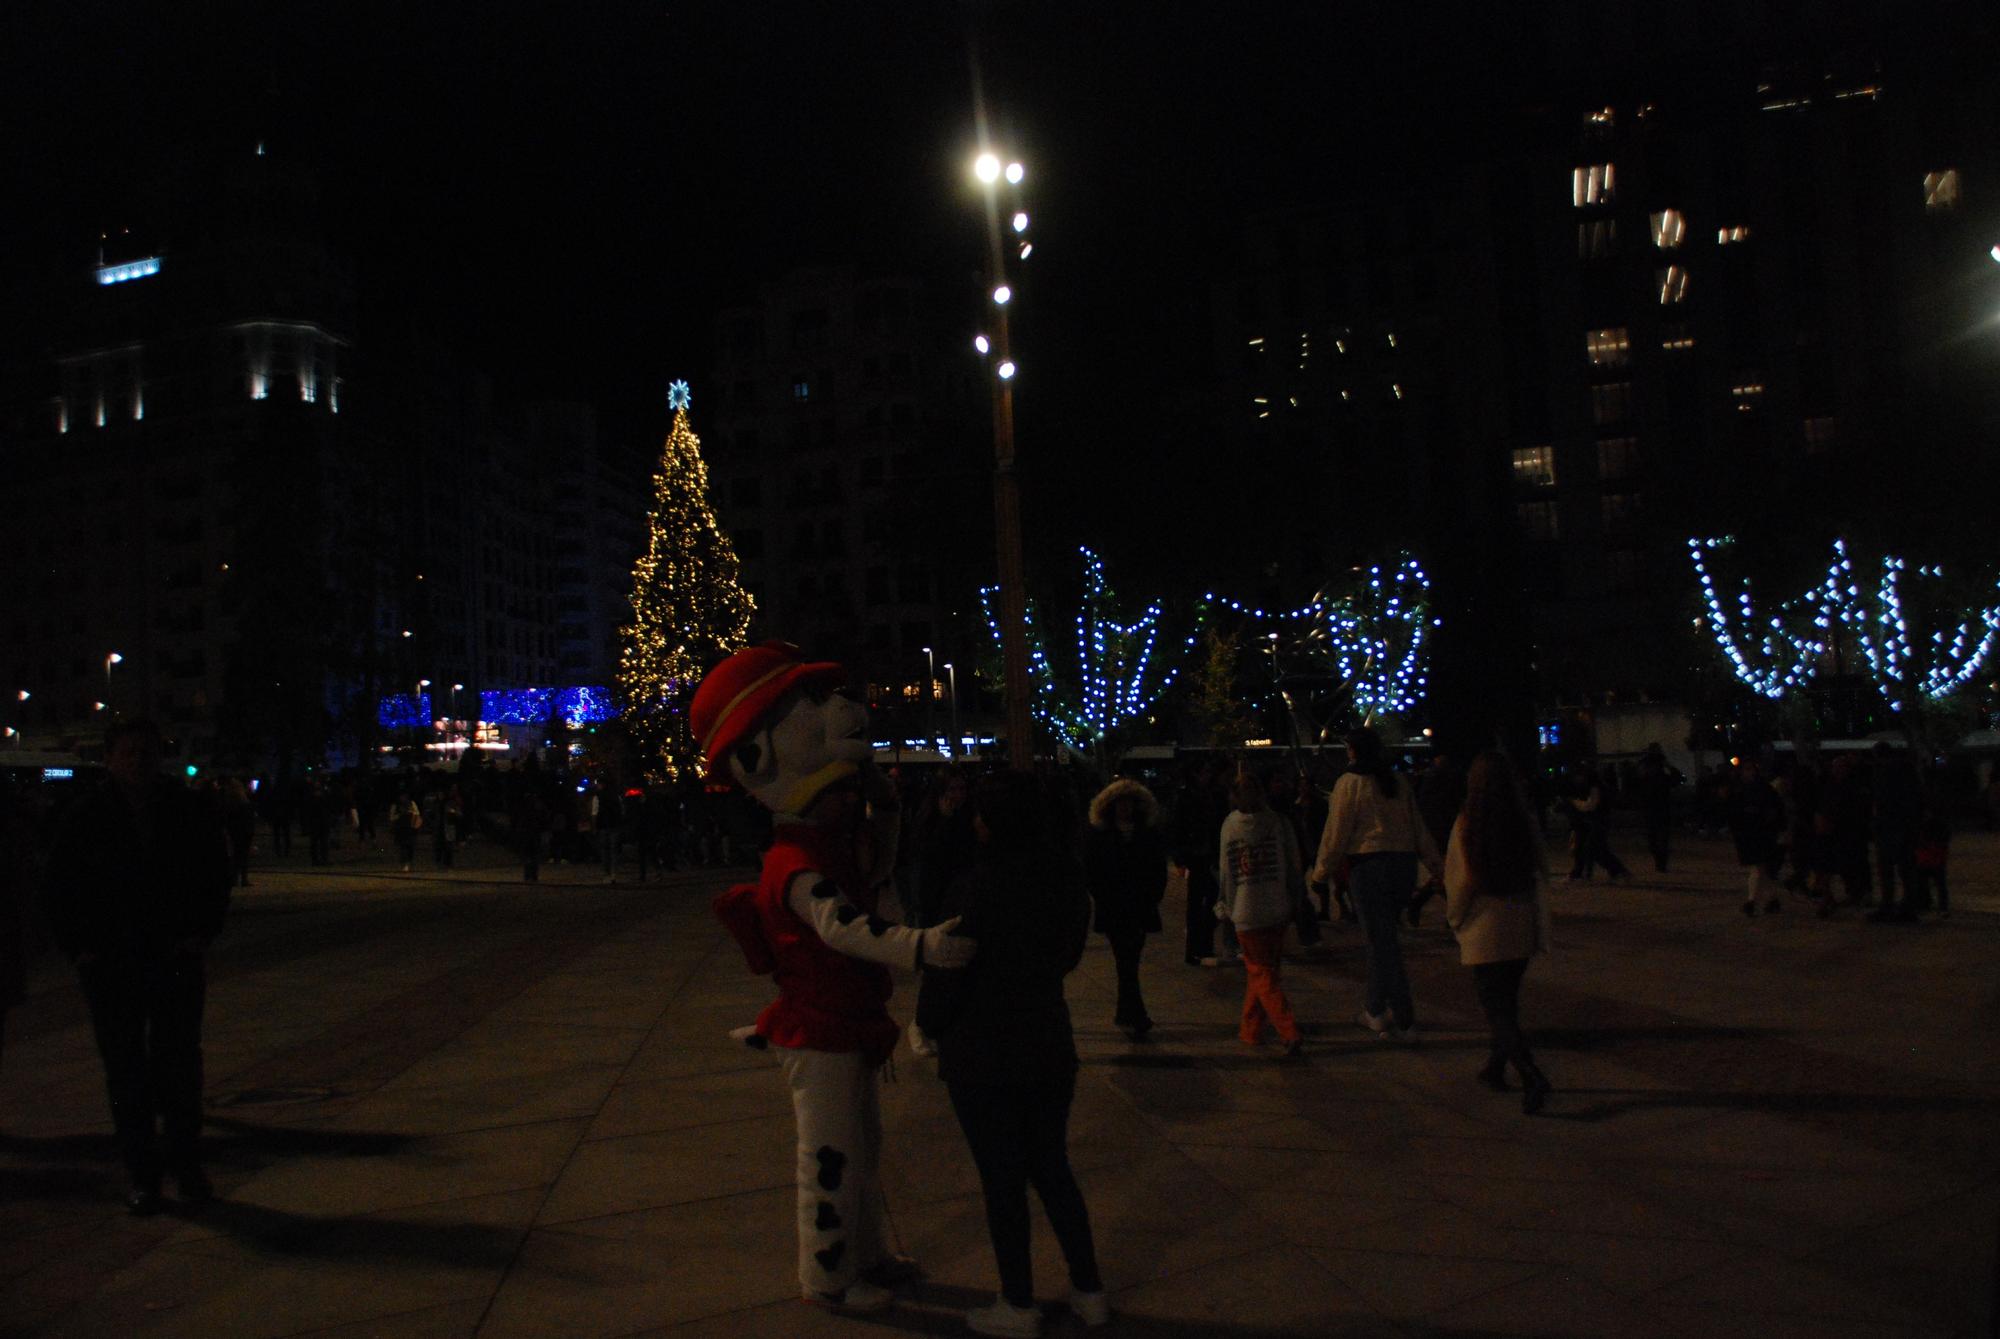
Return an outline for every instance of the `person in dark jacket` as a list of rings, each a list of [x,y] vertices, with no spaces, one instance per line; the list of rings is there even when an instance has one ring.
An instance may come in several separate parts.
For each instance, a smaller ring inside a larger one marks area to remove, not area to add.
[[[1666,760],[1662,746],[1656,742],[1649,744],[1636,769],[1635,787],[1638,803],[1643,815],[1648,848],[1658,872],[1665,873],[1669,869],[1673,792],[1683,779],[1681,773]]]
[[[1915,921],[1919,916],[1915,854],[1923,807],[1922,785],[1907,755],[1880,741],[1873,748],[1873,834],[1876,846],[1876,872],[1880,888],[1880,907],[1867,918],[1873,922]],[[1901,904],[1898,900],[1899,882],[1901,887]]]
[[[1086,1204],[1067,1158],[1067,1127],[1078,1063],[1062,980],[1081,960],[1092,910],[1083,872],[1054,840],[1049,800],[1032,776],[1004,772],[982,782],[971,801],[981,859],[948,890],[943,913],[964,916],[957,933],[978,939],[979,956],[964,970],[926,973],[918,1005],[918,1024],[939,1048],[939,1071],[978,1169],[1002,1292],[992,1305],[967,1314],[968,1326],[981,1334],[1039,1334],[1041,1322],[1034,1305],[1027,1188],[1035,1187],[1063,1252],[1072,1284],[1070,1308],[1090,1326],[1109,1320]]]
[[[205,999],[204,953],[222,927],[231,896],[232,873],[223,819],[213,804],[160,776],[161,734],[150,720],[115,723],[106,733],[108,783],[66,814],[52,849],[46,885],[48,919],[57,947],[77,964],[103,1063],[117,1139],[132,1184],[125,1203],[134,1215],[158,1212],[163,1172],[173,1175],[182,1202],[197,1206],[213,1194],[199,1160],[202,1078],[200,1031]]]
[[[1726,783],[1725,813],[1740,864],[1748,870],[1743,915],[1753,917],[1757,914],[1760,896],[1765,898],[1764,909],[1768,914],[1783,910],[1776,877],[1784,859],[1781,838],[1786,828],[1783,804],[1769,783],[1763,780],[1756,758],[1744,757]]]
[[[1214,912],[1218,892],[1219,830],[1229,810],[1228,799],[1213,769],[1206,767],[1184,773],[1171,816],[1172,863],[1183,873],[1187,892],[1184,956],[1188,965],[1214,964],[1217,923]]]
[[[1159,823],[1160,808],[1150,790],[1135,780],[1119,779],[1101,790],[1089,806],[1089,830],[1085,843],[1085,868],[1095,909],[1095,930],[1105,935],[1112,949],[1118,982],[1114,1025],[1126,1029],[1135,1040],[1144,1037],[1154,1026],[1142,995],[1139,970],[1147,934],[1163,930],[1159,909],[1167,883],[1167,848]]]

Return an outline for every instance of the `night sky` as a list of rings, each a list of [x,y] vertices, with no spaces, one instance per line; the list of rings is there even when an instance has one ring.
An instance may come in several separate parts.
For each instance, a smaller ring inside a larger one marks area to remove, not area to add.
[[[332,3],[166,5],[66,0],[8,6],[4,81],[8,125],[0,225],[12,283],[126,219],[134,172],[168,154],[256,144],[312,162],[323,177],[328,230],[363,276],[362,335],[418,317],[510,394],[592,400],[611,432],[653,440],[664,430],[664,384],[682,374],[696,380],[697,427],[714,312],[799,264],[846,261],[975,282],[983,225],[965,169],[973,142],[969,54],[978,48],[996,132],[1027,163],[1037,251],[1020,284],[1021,444],[1031,474],[1030,528],[1114,545],[1133,531],[1139,493],[1168,464],[1191,460],[1205,403],[1209,284],[1235,220],[1261,207],[1329,199],[1362,186],[1355,163],[1414,168],[1439,152],[1466,151],[1495,114],[1538,96],[1515,23],[1495,6],[1352,6],[1327,3],[963,5],[934,0],[893,3]],[[1364,8],[1400,10],[1397,18],[1342,16]]]

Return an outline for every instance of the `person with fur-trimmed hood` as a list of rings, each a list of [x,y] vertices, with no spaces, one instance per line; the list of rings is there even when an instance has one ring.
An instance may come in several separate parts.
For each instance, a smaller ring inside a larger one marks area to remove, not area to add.
[[[891,1254],[884,1236],[879,1171],[881,1146],[880,1075],[902,1032],[886,1008],[893,986],[890,969],[963,968],[977,951],[971,938],[954,936],[958,918],[922,930],[895,923],[893,875],[900,817],[893,783],[876,767],[866,735],[867,708],[837,692],[847,675],[839,663],[806,661],[797,646],[773,641],[742,648],[709,671],[693,696],[688,721],[711,774],[726,774],[773,814],[773,830],[758,884],[733,887],[716,900],[716,909],[756,971],[773,975],[779,993],[741,1035],[747,1044],[780,1055],[796,1116],[798,1274],[804,1300],[845,1313],[875,1312],[894,1303],[893,1285],[914,1275],[915,1263]]]
[[[1118,986],[1114,1024],[1126,1030],[1135,1040],[1144,1037],[1153,1025],[1141,992],[1139,969],[1147,934],[1163,930],[1159,909],[1167,882],[1167,841],[1160,822],[1162,810],[1153,794],[1140,782],[1119,778],[1099,792],[1089,806],[1089,828],[1085,845],[1086,871],[1095,908],[1095,929],[1108,940],[1114,956]]]

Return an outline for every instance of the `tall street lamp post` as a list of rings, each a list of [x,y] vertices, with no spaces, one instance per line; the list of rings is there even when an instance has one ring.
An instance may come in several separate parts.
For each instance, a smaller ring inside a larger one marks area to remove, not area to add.
[[[464,686],[462,682],[454,682],[451,686],[451,693],[449,715],[449,724],[447,734],[447,744],[455,742],[457,731],[456,698],[459,692],[463,690]]]
[[[952,744],[951,755],[955,762],[959,759],[962,745],[962,737],[960,732],[954,663],[947,661],[944,667],[949,677],[950,705],[950,715],[952,735]]]
[[[32,695],[30,691],[24,688],[17,691],[16,698],[19,707],[18,716],[19,722],[16,738],[18,747],[25,747],[25,731],[27,720],[28,709],[26,705]]]
[[[984,188],[989,248],[989,295],[993,305],[994,336],[978,335],[974,345],[982,355],[993,355],[995,474],[994,496],[1006,721],[1009,765],[1018,770],[1031,770],[1033,761],[1032,725],[1030,720],[1024,577],[1014,430],[1013,382],[1017,369],[1012,357],[1008,306],[1014,295],[1008,279],[999,190],[1001,179],[1014,188],[1024,181],[1025,169],[1019,161],[1003,165],[999,156],[987,149],[982,107],[980,130],[982,151],[973,165],[974,175]],[[1018,256],[1024,261],[1032,247],[1025,239],[1028,215],[1016,207],[1008,221],[1018,241]]]
[[[922,649],[927,658],[927,675],[924,688],[926,707],[926,717],[925,721],[927,742],[934,745],[936,740],[934,701],[935,693],[935,672],[936,666],[933,647],[926,646]]]

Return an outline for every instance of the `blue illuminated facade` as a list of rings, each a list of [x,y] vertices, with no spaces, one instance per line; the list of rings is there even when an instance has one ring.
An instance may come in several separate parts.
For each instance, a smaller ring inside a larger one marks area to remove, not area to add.
[[[480,692],[479,720],[485,723],[507,725],[540,725],[553,719],[572,729],[602,722],[616,717],[609,689],[601,687],[579,686],[560,688],[534,688]],[[378,725],[390,730],[426,728],[434,721],[430,693],[417,695],[401,694],[382,698],[378,706]]]
[[[131,281],[158,274],[161,268],[161,259],[155,255],[126,263],[99,266],[96,271],[97,282],[101,285],[111,285]]]

